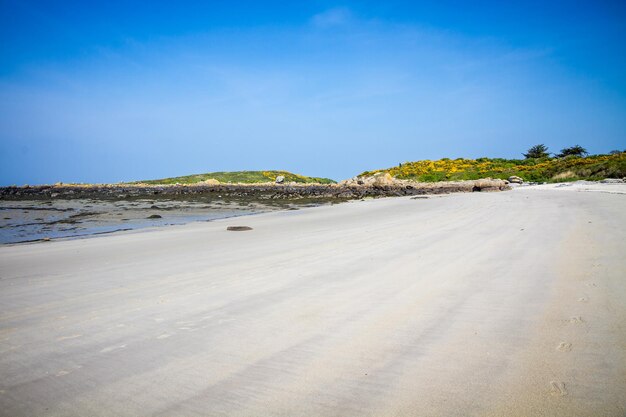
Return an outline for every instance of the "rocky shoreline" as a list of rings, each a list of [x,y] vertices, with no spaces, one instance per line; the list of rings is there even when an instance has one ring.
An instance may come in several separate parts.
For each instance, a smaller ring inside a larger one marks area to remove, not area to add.
[[[77,184],[63,184],[32,186],[18,186],[0,187],[0,199],[9,200],[70,199],[104,199],[111,200],[147,197],[198,196],[226,198],[252,198],[262,200],[280,199],[323,198],[356,199],[368,197],[406,196],[432,194],[445,194],[459,192],[472,192],[501,191],[510,189],[507,181],[487,179],[453,182],[419,183],[392,179],[381,176],[373,179],[344,181],[338,184],[300,184],[296,183],[278,184],[273,183],[253,184],[208,184],[204,183],[184,185],[112,184],[91,185]]]

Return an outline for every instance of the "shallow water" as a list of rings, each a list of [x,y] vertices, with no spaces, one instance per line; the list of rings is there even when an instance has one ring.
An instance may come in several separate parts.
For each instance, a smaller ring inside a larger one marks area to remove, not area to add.
[[[258,202],[240,201],[200,200],[196,201],[182,200],[150,200],[146,199],[126,200],[75,200],[23,201],[0,201],[0,244],[25,242],[45,239],[74,238],[112,232],[150,227],[183,224],[195,221],[209,221],[222,218],[246,215],[287,208],[294,208],[293,205],[272,205]]]

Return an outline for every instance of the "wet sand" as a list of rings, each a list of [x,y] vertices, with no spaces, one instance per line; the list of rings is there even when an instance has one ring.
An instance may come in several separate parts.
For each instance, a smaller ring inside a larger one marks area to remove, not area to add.
[[[576,187],[528,187],[500,193],[457,194],[423,199],[389,198],[115,234],[81,240],[42,242],[0,248],[0,415],[181,416],[425,416],[623,416],[626,412],[626,227],[626,197],[623,185],[607,185],[595,190]],[[248,231],[226,231],[227,226],[250,226]]]
[[[309,206],[329,204],[329,199],[321,199],[314,202],[310,200],[295,200],[275,202],[250,199],[221,199],[195,196],[195,199],[169,199],[165,198],[153,199],[138,198],[134,199],[76,199],[0,200],[0,244],[22,243],[46,239],[73,238],[160,226],[178,225],[199,221],[211,221],[217,219],[234,217],[284,209],[296,209]]]

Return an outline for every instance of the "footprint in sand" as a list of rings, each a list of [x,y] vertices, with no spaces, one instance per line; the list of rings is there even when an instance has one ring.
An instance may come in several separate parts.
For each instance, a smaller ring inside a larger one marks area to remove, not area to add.
[[[571,351],[572,347],[572,343],[562,342],[557,346],[556,350],[563,352],[567,352]]]
[[[550,383],[551,389],[550,391],[551,395],[556,396],[564,396],[568,394],[566,390],[565,385],[563,382],[559,381],[551,381]]]
[[[56,341],[61,341],[65,340],[78,338],[82,336],[83,335],[77,334],[73,335],[63,336],[57,338]]]
[[[126,347],[125,343],[124,345],[114,346],[108,347],[101,350],[100,353],[108,353],[115,350],[127,348]]]
[[[166,333],[167,334],[162,334],[156,337],[158,339],[163,339],[171,337],[171,335]]]
[[[588,300],[588,297],[584,296],[582,297],[581,297],[577,300],[580,302],[588,302],[589,298]]]
[[[576,317],[572,317],[566,321],[572,324],[582,324],[585,322],[583,318],[580,316],[574,316]]]

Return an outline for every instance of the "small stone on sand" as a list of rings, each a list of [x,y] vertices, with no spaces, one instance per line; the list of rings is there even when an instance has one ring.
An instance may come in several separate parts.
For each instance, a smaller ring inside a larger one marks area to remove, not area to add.
[[[252,230],[252,228],[247,226],[228,226],[227,229],[229,231],[247,231]]]

